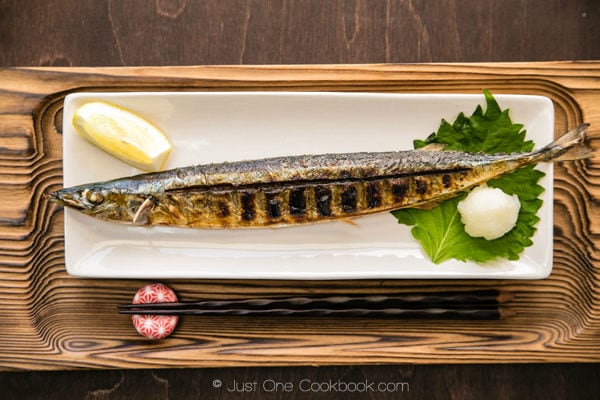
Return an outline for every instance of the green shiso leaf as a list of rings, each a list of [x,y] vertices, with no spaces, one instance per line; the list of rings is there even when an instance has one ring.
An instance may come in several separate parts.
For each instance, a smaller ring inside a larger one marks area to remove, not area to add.
[[[488,182],[489,186],[499,188],[508,194],[518,194],[521,206],[516,226],[509,232],[500,238],[493,240],[471,237],[465,231],[456,206],[467,194],[462,194],[455,198],[443,202],[431,210],[411,209],[400,209],[392,212],[400,224],[412,226],[411,233],[420,243],[433,262],[437,264],[450,259],[483,263],[500,257],[515,261],[525,248],[532,245],[532,237],[536,230],[535,226],[539,220],[537,213],[543,202],[539,197],[544,189],[538,182],[545,174],[531,166],[518,170]],[[426,140],[414,140],[414,147],[417,149],[432,143],[445,144],[445,149],[469,152],[504,153],[532,151],[534,142],[525,140],[526,132],[521,124],[512,123],[508,110],[502,110],[490,91],[484,90],[486,109],[478,106],[470,117],[460,114],[452,124],[443,119],[437,132],[430,135]]]

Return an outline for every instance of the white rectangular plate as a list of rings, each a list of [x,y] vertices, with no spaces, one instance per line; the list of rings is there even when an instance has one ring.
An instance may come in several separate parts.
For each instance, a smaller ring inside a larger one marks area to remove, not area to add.
[[[552,204],[552,165],[539,165],[546,175],[542,182],[545,189],[538,227],[533,246],[527,248],[518,261],[499,260],[485,265],[452,261],[436,265],[430,262],[410,233],[410,227],[399,225],[390,213],[357,218],[355,225],[339,222],[271,229],[223,230],[128,226],[98,220],[69,209],[65,210],[65,254],[67,272],[78,276],[113,278],[199,278],[274,279],[468,278],[473,279],[539,279],[549,275],[552,268]],[[87,101],[102,100],[121,105],[146,118],[163,130],[173,144],[173,150],[165,168],[181,167],[193,164],[263,158],[273,156],[362,151],[383,151],[411,149],[413,139],[426,137],[437,129],[442,118],[452,122],[461,111],[471,115],[477,104],[485,106],[484,95],[248,92],[204,92],[194,93],[145,92],[141,93],[79,93],[66,96],[64,111],[64,187],[132,175],[141,172],[110,156],[88,143],[77,134],[71,122],[75,110]],[[552,141],[554,124],[553,104],[546,97],[518,95],[496,95],[501,108],[509,108],[513,121],[524,124],[528,137],[540,147]]]

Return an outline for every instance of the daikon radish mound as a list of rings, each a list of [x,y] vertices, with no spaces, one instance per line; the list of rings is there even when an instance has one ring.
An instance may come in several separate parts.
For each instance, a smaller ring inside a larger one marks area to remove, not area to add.
[[[460,214],[462,223],[464,224],[466,233],[473,237],[482,237],[488,240],[500,238],[514,228],[518,218],[520,207],[519,199],[517,195],[509,195],[497,188],[491,188],[484,184],[472,190],[466,198],[460,202],[457,207]]]

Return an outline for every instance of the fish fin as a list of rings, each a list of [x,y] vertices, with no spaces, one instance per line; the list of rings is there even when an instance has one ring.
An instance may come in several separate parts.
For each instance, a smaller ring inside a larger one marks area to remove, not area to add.
[[[443,194],[437,197],[433,200],[424,201],[423,203],[418,203],[414,205],[411,205],[410,208],[412,208],[424,210],[428,211],[431,210],[439,205],[443,202],[447,200],[451,199],[457,196],[457,193],[446,193],[448,194]]]
[[[577,146],[572,148],[562,155],[554,159],[554,161],[572,161],[591,158],[593,157],[593,152],[588,146],[583,145]]]
[[[344,218],[339,220],[341,222],[343,222],[353,226],[358,226],[358,224],[352,219],[348,218]]]
[[[140,206],[133,217],[132,223],[135,225],[145,225],[149,223],[148,218],[152,209],[154,208],[155,204],[154,199],[150,196],[144,200],[144,201]]]
[[[447,145],[442,143],[431,143],[427,145],[418,149],[420,151],[440,151],[444,150]]]
[[[585,142],[586,134],[589,124],[585,123],[564,134],[553,142],[543,148],[538,152],[544,161],[570,161],[588,158],[592,157],[592,150]]]
[[[411,208],[421,209],[422,210],[429,211],[431,210],[440,204],[440,200],[435,200],[437,201],[431,201],[411,206]]]

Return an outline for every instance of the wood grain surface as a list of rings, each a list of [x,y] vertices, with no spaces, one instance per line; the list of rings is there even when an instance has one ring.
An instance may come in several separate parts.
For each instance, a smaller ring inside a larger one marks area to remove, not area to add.
[[[231,67],[56,68],[6,69],[0,71],[0,102],[5,116],[0,135],[3,139],[0,220],[3,300],[2,315],[17,323],[0,333],[3,369],[195,367],[255,365],[312,365],[388,363],[600,361],[597,317],[600,298],[594,290],[600,279],[598,272],[598,159],[559,164],[555,168],[554,269],[550,278],[537,281],[386,280],[306,282],[300,281],[173,281],[169,283],[183,299],[257,297],[325,292],[366,293],[496,287],[515,293],[516,298],[509,306],[519,314],[504,321],[407,321],[400,324],[393,320],[375,319],[200,317],[183,319],[173,337],[153,344],[138,337],[128,318],[116,315],[115,305],[128,302],[142,282],[80,279],[66,274],[64,267],[63,209],[48,202],[43,194],[61,187],[62,176],[61,113],[64,95],[78,91],[223,90],[261,90],[478,93],[485,87],[496,93],[542,94],[553,100],[556,111],[556,135],[585,121],[591,124],[588,141],[594,152],[600,145],[600,115],[597,111],[600,91],[600,62],[560,62],[517,64],[275,66]]]
[[[272,0],[153,0],[80,0],[0,0],[0,35],[3,39],[0,66],[137,66],[255,64],[317,64],[510,61],[584,60],[600,59],[597,0],[449,0]]]
[[[531,92],[538,73],[529,61],[600,60],[600,8],[596,0],[339,0],[327,2],[302,0],[154,0],[0,0],[0,67],[32,67],[165,66],[241,64],[315,64],[519,61],[525,63],[508,75]],[[426,346],[430,330],[412,335],[412,327],[372,325],[383,337],[368,336],[371,325],[357,320],[338,326],[336,331],[358,332],[369,341],[353,348],[362,353],[379,346],[382,365],[362,365],[359,358],[342,367],[233,367],[143,370],[0,372],[3,399],[266,398],[327,398],[594,399],[600,390],[600,368],[595,364],[598,338],[597,271],[597,207],[584,195],[587,184],[597,185],[597,170],[585,164],[567,172],[579,179],[562,183],[556,226],[567,226],[558,239],[560,272],[549,281],[522,282],[517,303],[528,312],[516,322],[520,331],[511,334],[506,327],[474,337],[469,329],[451,332],[454,346],[445,349],[443,365],[397,365],[398,355],[418,349],[423,359],[436,345]],[[60,93],[47,101],[43,95],[58,90],[63,74],[49,73],[40,84],[29,71],[1,71],[2,91],[34,93],[31,98],[10,101],[14,115],[0,111],[0,130],[12,133],[0,136],[0,226],[0,292],[4,325],[0,348],[0,363],[3,369],[79,369],[104,365],[119,368],[135,358],[159,367],[171,367],[160,350],[148,345],[135,335],[119,336],[129,323],[115,320],[112,305],[129,298],[142,282],[128,282],[125,288],[112,281],[87,282],[64,275],[60,212],[38,203],[39,192],[60,186],[60,163],[48,140],[37,137],[43,113],[44,127],[53,126],[60,132]],[[270,332],[280,327],[272,322],[236,320],[222,331],[217,321],[187,323],[177,341],[181,355],[196,346],[209,353],[224,343],[228,350],[213,354],[229,367],[236,355],[259,350],[254,357],[269,361]],[[341,380],[410,383],[409,392],[350,393],[280,392],[229,392],[212,386],[218,378],[227,386],[236,381],[262,383],[270,379],[286,382]],[[547,70],[562,80],[550,92],[563,111],[557,126],[598,114],[598,110],[578,107],[596,96],[579,90],[598,76],[577,63],[573,72],[585,80],[575,80],[562,71]],[[291,289],[288,282],[247,282],[241,293],[313,292],[313,285]],[[299,339],[284,337],[287,346],[312,342],[315,332],[326,339],[335,327],[321,328],[322,320],[311,320],[312,326],[296,326]],[[211,287],[211,297],[231,288],[228,282],[189,282],[176,286],[187,297]],[[489,352],[509,359],[494,364],[470,365],[471,358],[453,359],[457,347],[470,352]],[[112,350],[120,345],[139,349],[124,362]],[[96,328],[108,322],[106,334],[116,340],[95,341]],[[591,211],[581,225],[571,226],[569,212],[580,216]],[[562,363],[573,347],[582,363]],[[337,353],[343,357],[354,336],[349,334]],[[330,287],[349,293],[355,288],[334,281]],[[368,281],[355,289],[380,290],[378,283]],[[505,282],[471,282],[467,285],[502,286]],[[75,308],[92,326],[69,314]],[[27,115],[26,109],[42,104],[49,106]],[[86,79],[97,82],[94,68],[88,70]],[[580,237],[584,225],[596,236]],[[419,66],[402,65],[410,76]],[[478,79],[496,79],[494,74],[483,73]],[[542,301],[537,294],[546,290],[551,294]],[[79,304],[82,295],[93,296],[87,303]],[[344,83],[352,91],[352,73]],[[471,64],[469,72],[477,72],[481,67]],[[359,84],[361,90],[370,90],[368,83]],[[312,354],[320,354],[322,348],[312,347]],[[394,288],[397,281],[380,283]],[[73,332],[85,339],[73,341]],[[557,324],[542,322],[548,317]],[[33,204],[32,211],[21,203]],[[313,365],[311,356],[304,363]]]

